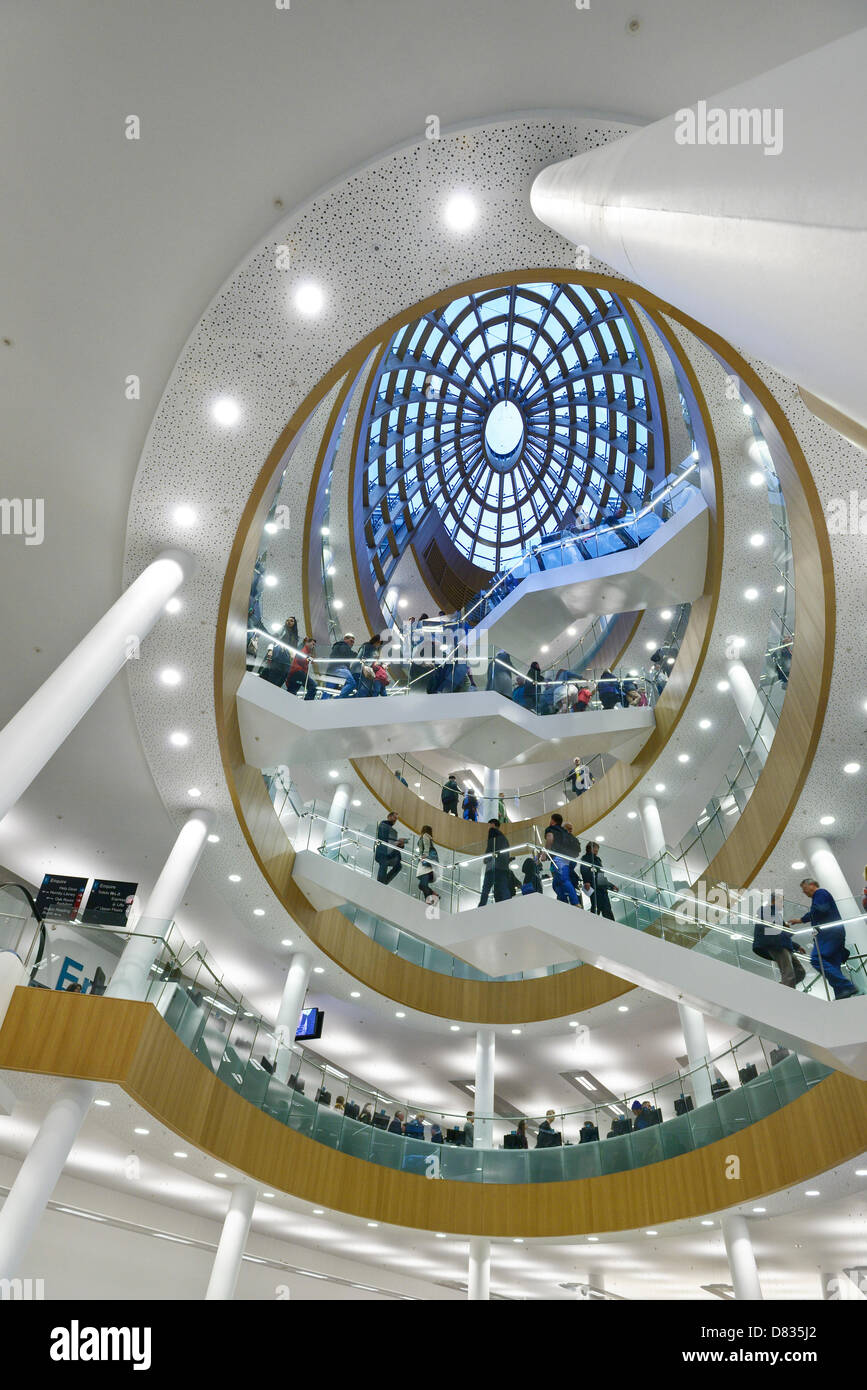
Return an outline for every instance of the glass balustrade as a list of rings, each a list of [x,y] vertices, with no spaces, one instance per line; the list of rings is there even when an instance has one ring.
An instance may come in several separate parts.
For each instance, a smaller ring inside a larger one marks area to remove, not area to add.
[[[217,965],[198,948],[188,948],[171,922],[142,922],[136,935],[152,937],[156,957],[150,969],[146,996],[187,1049],[224,1084],[277,1121],[326,1146],[390,1168],[435,1179],[469,1182],[515,1183],[563,1181],[639,1168],[695,1149],[732,1134],[792,1102],[831,1072],[825,1065],[748,1035],[712,1057],[653,1081],[623,1096],[608,1092],[573,1109],[553,1108],[545,1115],[484,1115],[464,1109],[417,1105],[327,1062],[296,1042],[287,1045],[226,981]],[[118,958],[132,932],[62,923],[63,930],[79,937],[79,955],[96,942],[103,955]]]

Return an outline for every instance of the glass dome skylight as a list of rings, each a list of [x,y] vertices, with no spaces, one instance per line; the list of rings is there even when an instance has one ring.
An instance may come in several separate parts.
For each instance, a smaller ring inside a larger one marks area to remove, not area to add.
[[[365,446],[364,518],[368,542],[380,568],[387,569],[434,507],[456,547],[480,568],[495,572],[535,542],[576,524],[592,525],[602,513],[643,500],[653,462],[650,405],[631,327],[620,301],[602,289],[544,283],[497,288],[462,298],[403,327],[387,346],[376,381]]]

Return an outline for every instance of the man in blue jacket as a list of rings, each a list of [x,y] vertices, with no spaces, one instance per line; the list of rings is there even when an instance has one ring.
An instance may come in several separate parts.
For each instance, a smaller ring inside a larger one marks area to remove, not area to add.
[[[843,974],[841,966],[849,957],[841,914],[833,897],[828,890],[821,888],[813,878],[805,878],[799,886],[811,902],[810,910],[800,919],[792,919],[785,924],[791,926],[808,922],[814,929],[815,937],[810,959],[812,967],[821,972],[834,991],[835,999],[839,1000],[854,996],[858,992],[850,980]]]

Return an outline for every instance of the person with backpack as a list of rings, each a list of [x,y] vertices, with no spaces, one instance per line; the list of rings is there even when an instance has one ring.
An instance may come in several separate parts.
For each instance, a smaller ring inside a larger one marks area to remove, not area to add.
[[[785,923],[781,909],[778,905],[776,892],[771,892],[769,901],[760,907],[758,917],[754,924],[753,943],[752,948],[754,953],[761,958],[772,961],[777,967],[781,984],[794,989],[805,977],[805,969],[793,953],[804,954],[803,948],[794,941],[790,933],[784,930]]]
[[[470,787],[466,793],[463,800],[463,819],[475,822],[478,820],[478,812],[479,806],[477,797],[475,791]]]
[[[432,827],[424,824],[416,846],[418,857],[417,873],[418,889],[427,904],[432,905],[439,902],[439,894],[432,888],[435,878],[435,867],[438,862],[438,853],[432,839]]]
[[[574,846],[576,854],[580,851],[580,843],[565,830],[562,814],[554,812],[545,833],[545,844],[552,865],[554,890],[558,901],[577,906],[581,905],[570,875],[571,862],[568,856]]]
[[[541,857],[540,852],[526,857],[522,864],[522,871],[523,881],[521,887],[522,894],[543,893],[542,878]]]

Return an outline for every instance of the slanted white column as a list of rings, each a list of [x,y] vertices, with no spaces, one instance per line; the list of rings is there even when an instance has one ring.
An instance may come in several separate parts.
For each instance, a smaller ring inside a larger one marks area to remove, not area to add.
[[[0,733],[0,820],[6,815],[128,659],[137,657],[140,644],[153,627],[167,602],[193,570],[195,561],[183,551],[164,551],[141,574],[5,726]]]
[[[256,1188],[250,1183],[238,1183],[232,1190],[229,1206],[224,1222],[205,1297],[207,1301],[216,1300],[232,1300],[234,1296],[256,1200]]]
[[[709,1069],[701,1065],[708,1057],[710,1050],[706,1029],[705,1019],[701,1012],[691,1006],[678,1002],[678,1011],[683,1032],[685,1048],[691,1068],[695,1068],[690,1077],[696,1105],[702,1105],[712,1100],[712,1087]]]
[[[189,815],[178,835],[162,870],[148,898],[134,934],[128,940],[106,991],[108,997],[131,999],[144,999],[147,993],[151,968],[161,949],[159,937],[164,935],[180,908],[206,843],[213,817],[209,810],[197,810]]]
[[[756,730],[756,725],[753,712],[757,695],[757,688],[745,666],[739,659],[729,664],[727,672],[734,700],[745,729],[751,741]],[[766,756],[772,741],[770,731],[763,726],[753,746],[758,752],[760,757]]]
[[[286,1083],[291,1069],[292,1049],[312,970],[312,959],[303,952],[295,952],[291,958],[275,1025],[275,1033],[281,1045],[276,1058],[275,1074],[278,1080]]]
[[[480,819],[485,822],[498,816],[499,788],[499,769],[484,768],[483,795]]]
[[[861,916],[861,906],[852,891],[836,856],[827,839],[822,835],[804,837],[801,841],[801,848],[809,863],[811,873],[821,887],[826,888],[834,898],[843,920],[855,918],[861,918],[857,922],[846,925],[846,938],[849,948],[867,956],[867,925]]]
[[[341,782],[335,787],[330,808],[328,814],[324,837],[324,849],[326,853],[336,856],[336,852],[341,842],[352,788],[349,783]]]
[[[722,1215],[721,1226],[736,1300],[755,1301],[764,1300],[747,1222],[743,1216],[733,1213]]]
[[[491,1148],[493,1143],[494,1076],[495,1064],[495,1034],[493,1029],[478,1029],[476,1035],[474,1108],[475,1112],[474,1133],[474,1148]]]
[[[97,1088],[94,1082],[74,1081],[66,1084],[50,1107],[24,1160],[0,1212],[0,1279],[15,1277],[90,1107]]]
[[[652,860],[657,858],[664,852],[666,847],[665,837],[657,800],[651,795],[642,795],[638,802],[638,807],[648,858]]]
[[[592,255],[684,311],[862,425],[867,423],[861,354],[864,314],[863,286],[867,283],[867,187],[850,176],[863,160],[863,74],[867,65],[867,29],[862,29],[747,80],[601,147],[545,168],[534,180],[530,200],[536,216]],[[840,294],[839,269],[845,265],[847,293]]]
[[[468,1276],[468,1301],[488,1301],[490,1297],[490,1275],[491,1243],[489,1238],[479,1237],[470,1237]]]

